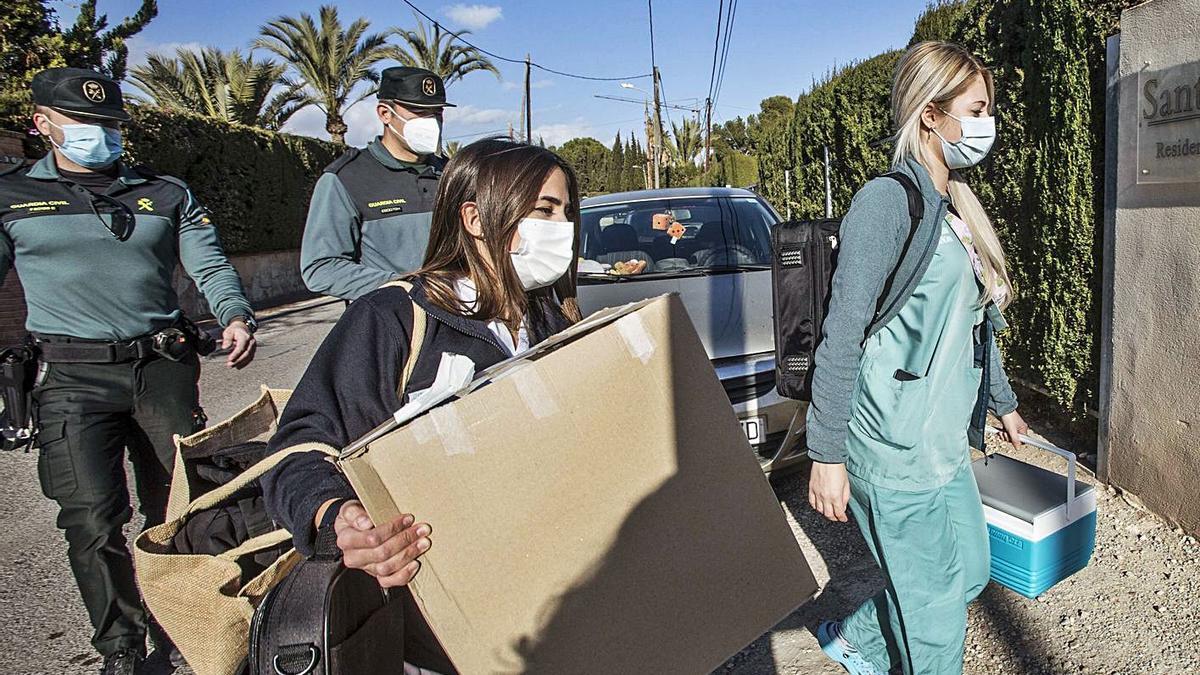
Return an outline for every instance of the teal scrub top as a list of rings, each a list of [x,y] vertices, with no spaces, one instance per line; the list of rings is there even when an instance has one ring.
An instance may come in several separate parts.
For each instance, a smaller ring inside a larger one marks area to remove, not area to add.
[[[900,313],[866,341],[854,389],[847,443],[847,470],[860,479],[887,489],[914,491],[943,487],[969,459],[968,426],[979,393],[982,371],[974,361],[974,328],[984,320],[981,288],[965,245],[950,227],[948,214],[931,266]]]

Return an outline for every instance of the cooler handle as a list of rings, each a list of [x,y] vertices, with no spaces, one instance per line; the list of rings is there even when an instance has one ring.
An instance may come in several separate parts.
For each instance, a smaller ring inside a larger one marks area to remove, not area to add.
[[[1077,456],[1071,452],[1058,447],[1050,443],[1021,434],[1019,437],[1022,443],[1056,454],[1066,459],[1068,468],[1067,485],[1066,518],[1069,523],[1072,519],[1071,508],[1076,496],[1076,488],[1075,483]],[[989,426],[985,428],[989,434],[998,435],[1003,431]]]

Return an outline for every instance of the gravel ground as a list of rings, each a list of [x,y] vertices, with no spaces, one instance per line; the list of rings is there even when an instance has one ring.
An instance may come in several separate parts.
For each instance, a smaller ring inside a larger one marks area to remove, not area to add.
[[[1033,602],[992,583],[971,607],[965,673],[1013,673],[1181,674],[1200,672],[1200,544],[1126,502],[1122,496],[1102,486],[1098,492],[1098,531],[1095,557],[1089,566]],[[55,508],[37,492],[36,454],[11,453],[0,458],[0,622],[1,673],[45,673],[76,675],[96,672],[99,660],[88,644],[89,628],[66,562],[65,545],[54,525]],[[724,665],[718,672],[750,675],[843,672],[821,654],[812,633],[819,619],[843,616],[882,587],[882,579],[854,523],[829,523],[808,508],[805,470],[774,481],[782,504],[822,588],[820,594]],[[292,387],[317,345],[342,310],[338,305],[325,305],[267,321],[260,333],[260,353],[248,370],[232,377],[217,359],[208,360],[201,380],[203,402],[214,420],[224,418],[257,396],[259,383]],[[1037,451],[1022,451],[1017,457],[1061,471],[1061,461]],[[154,675],[170,671],[159,664],[146,670]]]
[[[1102,485],[1097,490],[1098,529],[1095,553],[1089,566],[1032,601],[992,582],[970,608],[964,672],[971,674],[1055,674],[1078,673],[1122,675],[1137,673],[1171,675],[1200,672],[1200,543],[1131,504],[1117,491]],[[747,675],[844,672],[822,656],[813,633],[819,620],[843,616],[882,587],[882,579],[854,523],[828,523],[807,505],[807,471],[777,480],[777,492],[822,588],[821,593],[717,671]],[[1013,451],[1012,447],[994,440],[994,449],[1049,469],[1063,471],[1063,461],[1038,450]],[[1096,485],[1097,481],[1081,469],[1078,479]]]

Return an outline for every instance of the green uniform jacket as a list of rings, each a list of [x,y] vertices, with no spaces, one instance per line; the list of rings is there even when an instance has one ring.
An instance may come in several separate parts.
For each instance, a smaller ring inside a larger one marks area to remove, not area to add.
[[[307,287],[315,292],[353,300],[406,273],[417,270],[423,262],[429,238],[434,202],[444,160],[430,155],[427,164],[412,164],[399,161],[376,139],[364,150],[352,149],[328,166],[316,184],[310,205],[301,248],[301,273]]]
[[[99,214],[94,208],[94,197],[88,190],[64,179],[58,172],[53,152],[38,162],[0,175],[0,283],[14,264],[22,282],[28,310],[26,329],[34,333],[100,340],[125,340],[154,332],[174,324],[182,314],[171,279],[178,260],[197,284],[222,326],[238,315],[253,316],[239,277],[222,250],[216,230],[207,213],[182,181],[141,168],[119,167],[119,176],[105,194],[130,208],[136,217],[130,238],[120,242],[108,227],[111,219],[101,204]]]

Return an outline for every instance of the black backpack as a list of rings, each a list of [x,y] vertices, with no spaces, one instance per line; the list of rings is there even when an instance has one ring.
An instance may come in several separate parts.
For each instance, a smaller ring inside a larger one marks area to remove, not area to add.
[[[250,626],[249,675],[352,675],[378,673],[401,673],[404,660],[404,603],[383,590],[376,579],[364,571],[345,568],[332,526],[318,530],[314,556],[302,562],[265,596],[255,611]]]
[[[777,224],[772,229],[772,281],[776,368],[776,390],[783,397],[801,400],[811,400],[812,359],[821,338],[823,322],[828,309],[831,283],[837,260],[840,219],[820,219],[805,221],[790,221]],[[898,171],[882,175],[897,181],[904,187],[907,194],[911,228],[898,260],[903,260],[924,214],[923,198],[918,187],[909,176]],[[897,270],[893,269],[881,293],[879,303],[888,295]]]

